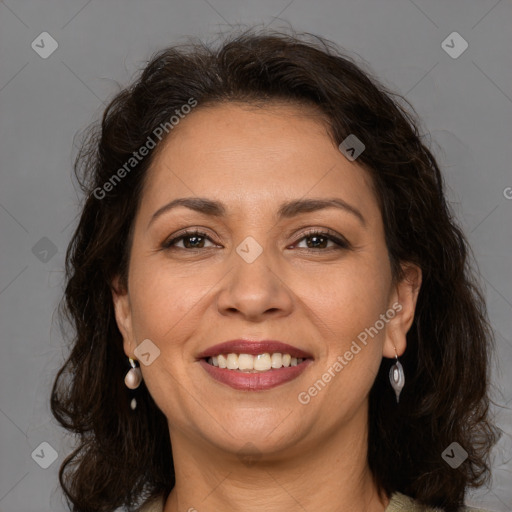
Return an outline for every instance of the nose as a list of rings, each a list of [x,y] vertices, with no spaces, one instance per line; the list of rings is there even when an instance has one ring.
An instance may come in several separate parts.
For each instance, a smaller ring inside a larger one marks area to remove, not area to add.
[[[251,264],[247,262],[234,251],[230,262],[232,270],[228,273],[223,281],[223,287],[217,297],[217,305],[219,313],[225,316],[239,316],[253,322],[258,322],[270,318],[286,317],[293,311],[293,293],[289,283],[285,282],[284,276],[279,271],[279,265],[272,261],[267,251],[263,251]]]

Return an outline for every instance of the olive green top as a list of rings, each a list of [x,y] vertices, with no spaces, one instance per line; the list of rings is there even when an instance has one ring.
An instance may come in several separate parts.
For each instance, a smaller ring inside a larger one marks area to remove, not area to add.
[[[423,506],[413,499],[405,495],[398,492],[395,492],[391,497],[389,504],[385,511],[386,512],[442,512],[441,509]],[[163,512],[164,508],[164,499],[163,496],[146,503],[140,508],[139,512]],[[469,507],[465,507],[461,510],[468,512],[486,512],[486,511]]]

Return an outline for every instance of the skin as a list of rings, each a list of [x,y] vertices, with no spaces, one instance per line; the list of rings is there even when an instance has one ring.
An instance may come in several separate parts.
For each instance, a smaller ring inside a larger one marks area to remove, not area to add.
[[[161,352],[151,365],[140,367],[148,390],[168,420],[177,482],[165,505],[165,512],[196,511],[356,511],[383,512],[390,498],[378,494],[367,464],[368,396],[383,357],[392,358],[404,352],[421,282],[421,271],[413,265],[404,265],[407,279],[393,283],[381,215],[368,173],[356,162],[349,162],[334,144],[316,112],[305,107],[276,104],[258,107],[234,103],[198,108],[179,123],[155,159],[149,171],[134,226],[127,290],[116,279],[112,284],[116,316],[127,356],[137,360],[133,350],[148,337]],[[267,391],[237,391],[212,379],[195,359],[198,353],[219,342],[239,338],[281,340],[311,353],[315,361],[296,379]],[[376,322],[396,302],[403,307],[306,406],[297,401],[299,393],[308,390],[348,349],[357,335]],[[349,212],[331,207],[278,220],[277,211],[282,202],[297,199],[339,197],[362,213],[365,224]],[[203,197],[221,201],[227,209],[226,217],[214,217],[180,206],[150,222],[153,213],[172,200],[183,197]],[[338,248],[333,241],[303,238],[307,228],[329,229],[348,240],[351,248]],[[253,263],[246,263],[235,250],[248,235],[254,238],[264,250]],[[162,249],[160,244],[188,228],[198,228],[212,239],[180,239],[174,248]]]

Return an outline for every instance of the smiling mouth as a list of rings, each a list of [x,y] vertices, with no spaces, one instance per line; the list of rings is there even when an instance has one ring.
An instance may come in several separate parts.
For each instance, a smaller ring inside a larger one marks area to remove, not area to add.
[[[205,358],[204,359],[209,365],[224,369],[231,370],[238,372],[249,373],[262,373],[280,369],[300,365],[309,358],[300,358],[292,357],[290,354],[277,352],[273,353],[267,353],[254,355],[241,353],[241,354],[232,353],[219,355]]]

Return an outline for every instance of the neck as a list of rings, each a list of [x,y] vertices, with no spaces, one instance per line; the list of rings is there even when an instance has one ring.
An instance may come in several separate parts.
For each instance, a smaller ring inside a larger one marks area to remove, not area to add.
[[[364,407],[359,413],[362,417],[355,417],[347,424],[309,443],[305,441],[286,452],[278,454],[260,454],[251,460],[232,453],[228,453],[197,439],[191,439],[182,432],[170,429],[176,478],[176,484],[166,502],[164,512],[219,510],[226,512],[244,511],[293,512],[300,510],[321,510],[325,512],[384,512],[389,501],[387,497],[380,497],[367,463],[367,428],[360,427],[367,424],[367,413]]]

